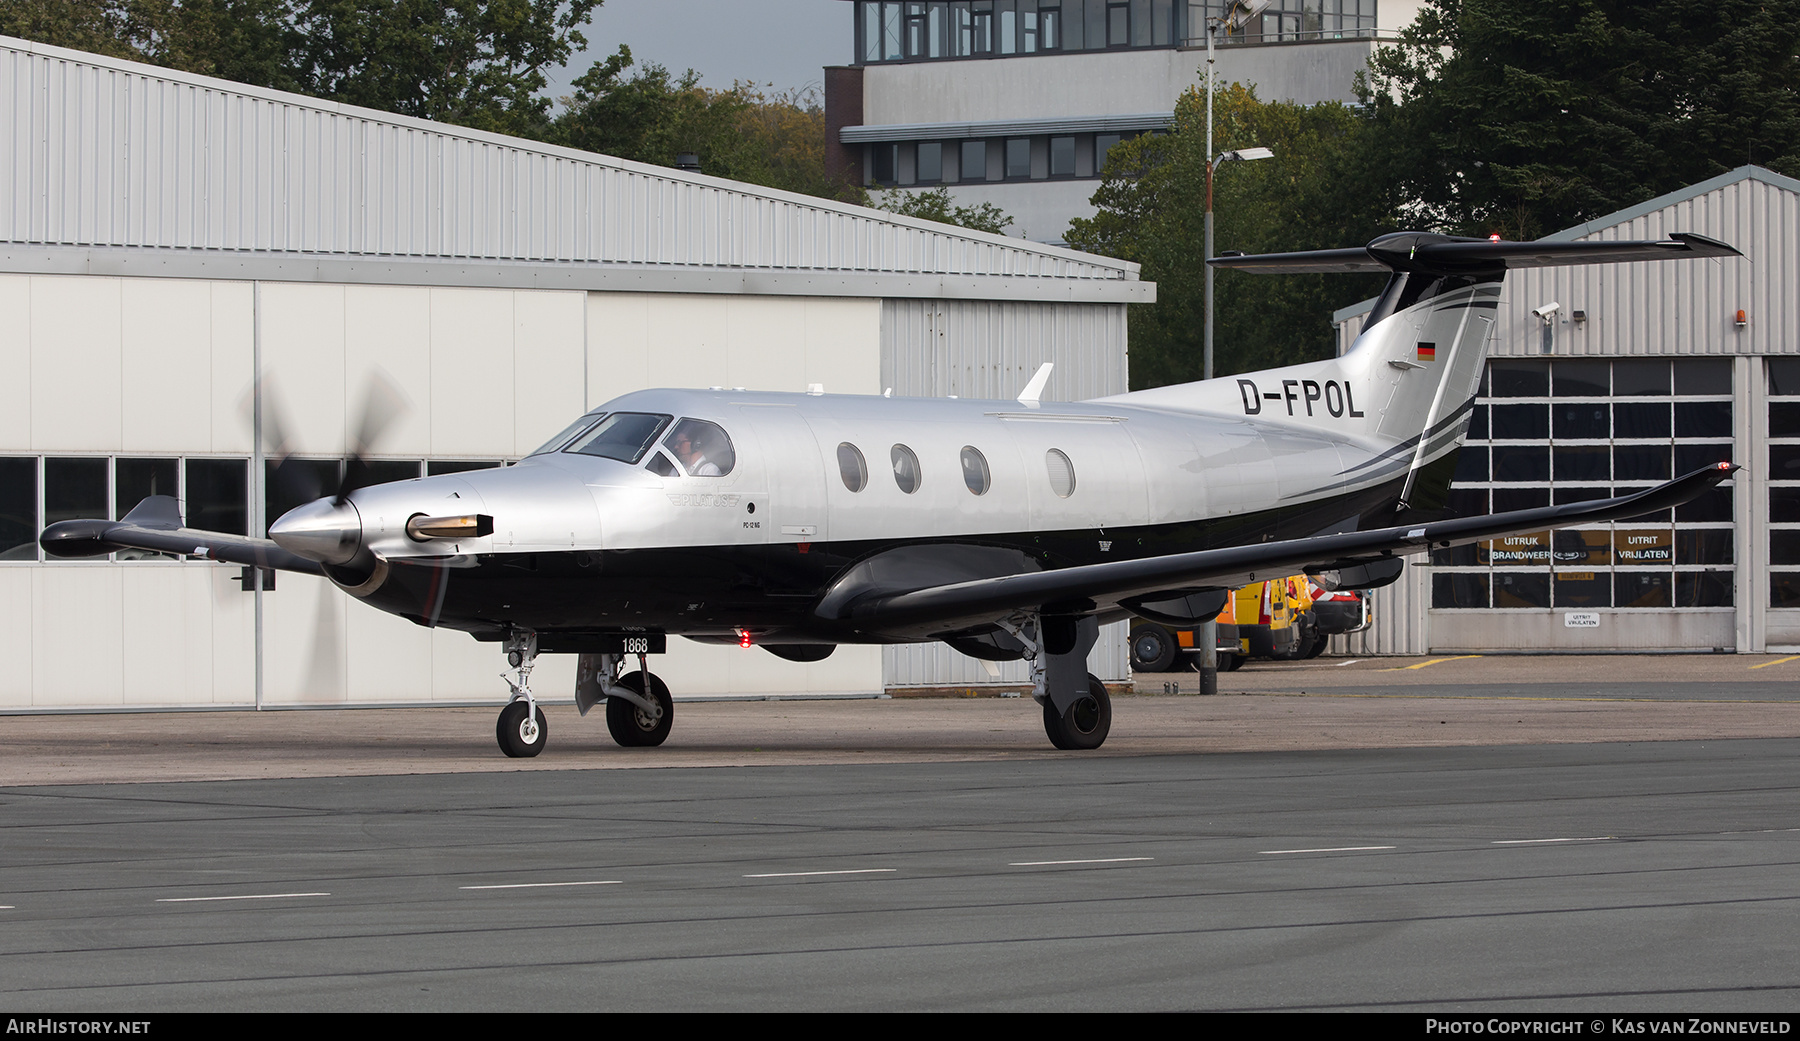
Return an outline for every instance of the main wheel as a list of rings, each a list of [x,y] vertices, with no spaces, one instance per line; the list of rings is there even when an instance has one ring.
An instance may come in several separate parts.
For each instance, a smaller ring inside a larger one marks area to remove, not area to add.
[[[528,709],[528,703],[523,700],[515,700],[506,705],[498,717],[496,732],[498,744],[506,756],[514,758],[535,757],[542,751],[547,740],[547,723],[541,709],[536,710],[534,719]]]
[[[606,720],[609,732],[616,743],[625,747],[650,747],[662,744],[672,728],[672,697],[665,683],[653,674],[637,672],[623,677],[618,684],[641,694],[646,693],[661,709],[660,714],[654,716],[637,705],[622,698],[608,698],[606,704]]]
[[[1153,623],[1141,623],[1132,629],[1130,636],[1131,664],[1134,671],[1147,672],[1161,672],[1168,671],[1178,652],[1177,643],[1168,629]]]
[[[1054,747],[1064,750],[1089,750],[1101,747],[1110,730],[1111,712],[1110,699],[1103,683],[1090,673],[1088,678],[1088,693],[1076,701],[1066,713],[1058,713],[1053,700],[1045,699],[1043,710],[1046,733]]]
[[[1313,645],[1309,648],[1304,657],[1308,659],[1316,658],[1325,652],[1329,645],[1329,637],[1323,634],[1319,634],[1314,639]]]

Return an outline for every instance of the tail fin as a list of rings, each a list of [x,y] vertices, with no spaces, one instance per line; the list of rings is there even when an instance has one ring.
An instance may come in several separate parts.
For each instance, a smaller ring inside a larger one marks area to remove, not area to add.
[[[1404,232],[1379,237],[1364,247],[1262,255],[1227,254],[1208,263],[1258,273],[1390,272],[1390,278],[1351,350],[1340,358],[1127,394],[1117,398],[1150,407],[1252,417],[1261,422],[1301,427],[1364,443],[1391,466],[1407,468],[1400,506],[1405,509],[1427,467],[1460,444],[1478,385],[1506,271],[1515,268],[1742,255],[1730,245],[1700,235],[1680,233],[1655,241],[1518,242]]]

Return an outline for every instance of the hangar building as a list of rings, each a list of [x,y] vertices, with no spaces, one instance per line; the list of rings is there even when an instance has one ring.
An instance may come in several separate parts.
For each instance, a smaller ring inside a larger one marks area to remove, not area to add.
[[[1756,166],[1748,166],[1556,234],[1550,240],[1654,239],[1675,232],[1695,232],[1733,244],[1745,255],[1735,259],[1544,268],[1510,273],[1467,443],[1460,455],[1449,504],[1463,514],[1518,509],[1623,494],[1724,459],[1744,467],[1733,479],[1687,506],[1632,520],[1443,551],[1376,595],[1373,629],[1339,641],[1339,649],[1358,654],[1523,651],[1792,651],[1800,649],[1800,182]],[[1340,350],[1355,338],[1372,300],[1336,313]],[[1533,312],[1557,304],[1547,322]]]
[[[1012,398],[1044,360],[1057,363],[1046,397],[1065,401],[1126,391],[1125,305],[1154,299],[1136,265],[812,198],[0,37],[0,367],[0,684],[0,709],[500,701],[498,649],[371,610],[311,576],[285,574],[266,592],[236,568],[190,559],[45,561],[33,540],[43,524],[75,516],[119,516],[149,492],[179,494],[190,525],[245,534],[282,512],[266,482],[245,402],[259,380],[284,415],[292,448],[334,476],[372,372],[384,369],[411,405],[374,448],[385,480],[515,461],[590,406],[644,386],[679,386]],[[836,694],[990,681],[982,667],[941,647],[847,648],[812,666],[677,640],[658,668],[678,695]],[[1126,677],[1123,625],[1104,638],[1093,663],[1108,680]],[[556,698],[573,690],[573,658],[546,657],[537,688]]]

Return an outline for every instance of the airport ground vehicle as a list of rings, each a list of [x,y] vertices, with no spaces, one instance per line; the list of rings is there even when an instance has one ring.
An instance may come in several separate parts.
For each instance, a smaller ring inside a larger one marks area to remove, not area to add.
[[[1162,672],[1189,667],[1198,668],[1203,649],[1201,643],[1203,627],[1168,626],[1158,622],[1140,619],[1132,625],[1130,636],[1131,668],[1139,672]],[[1228,601],[1216,617],[1216,651],[1219,671],[1234,671],[1245,661],[1240,651],[1240,639],[1233,603]]]

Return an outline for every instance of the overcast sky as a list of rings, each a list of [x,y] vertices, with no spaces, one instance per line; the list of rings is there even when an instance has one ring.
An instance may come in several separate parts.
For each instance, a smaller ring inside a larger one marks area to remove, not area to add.
[[[778,90],[816,86],[822,88],[822,68],[829,64],[849,64],[853,49],[853,5],[842,0],[605,0],[584,32],[590,42],[587,54],[572,59],[567,69],[550,75],[549,95],[556,98],[569,93],[569,82],[595,62],[613,53],[621,42],[629,46],[636,64],[660,63],[678,75],[689,67],[701,74],[702,85],[723,90],[739,79],[773,85]]]

